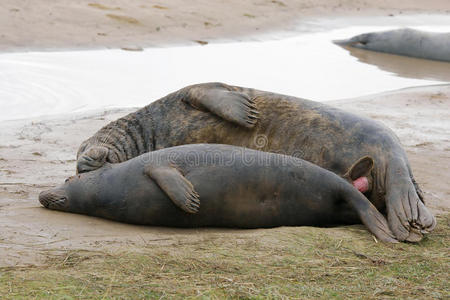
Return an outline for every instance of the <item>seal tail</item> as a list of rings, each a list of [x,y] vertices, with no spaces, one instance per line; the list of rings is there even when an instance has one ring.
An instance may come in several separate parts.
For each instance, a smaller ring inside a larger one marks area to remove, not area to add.
[[[389,228],[387,220],[365,196],[353,187],[349,185],[344,191],[344,200],[352,206],[356,211],[363,224],[380,240],[384,242],[398,243],[394,235]]]

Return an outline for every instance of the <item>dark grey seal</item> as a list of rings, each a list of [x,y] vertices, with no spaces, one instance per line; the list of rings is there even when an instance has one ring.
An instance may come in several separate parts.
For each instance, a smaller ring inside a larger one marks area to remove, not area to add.
[[[426,59],[450,62],[450,33],[437,33],[421,31],[408,28],[378,32],[367,33],[355,36],[349,39],[333,41],[337,44],[344,45],[369,50],[389,53]]]
[[[398,240],[418,241],[422,234],[431,231],[436,224],[435,219],[423,202],[423,196],[415,181],[406,155],[396,135],[389,129],[379,122],[320,103],[288,96],[218,83],[207,83],[189,86],[166,96],[131,114],[112,122],[101,129],[92,137],[81,144],[78,153],[77,169],[79,173],[95,170],[106,162],[117,163],[125,161],[147,152],[184,144],[207,143],[228,144],[294,156],[309,161],[352,181],[357,188],[381,211],[386,212],[390,227]],[[371,156],[375,163],[372,171],[366,176],[350,175],[353,163],[363,156]]]
[[[220,227],[261,228],[280,226],[297,226],[302,225],[325,226],[363,222],[376,237],[385,242],[397,242],[384,217],[368,200],[364,195],[342,178],[333,173],[308,162],[294,157],[258,151],[227,145],[203,144],[195,144],[168,148],[148,153],[119,164],[105,164],[102,168],[70,178],[60,187],[40,193],[39,200],[46,208],[101,217],[128,223],[164,226],[189,227],[216,226]],[[373,165],[373,160],[367,156],[355,162],[352,172],[357,172],[359,176],[369,173]]]

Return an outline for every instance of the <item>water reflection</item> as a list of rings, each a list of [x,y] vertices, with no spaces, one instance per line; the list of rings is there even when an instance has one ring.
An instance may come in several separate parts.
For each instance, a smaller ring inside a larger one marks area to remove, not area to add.
[[[382,70],[393,73],[400,77],[441,81],[446,82],[450,82],[450,62],[445,62],[422,59],[385,53],[365,50],[347,46],[344,47],[353,57],[357,58],[359,62],[370,64],[375,66]]]

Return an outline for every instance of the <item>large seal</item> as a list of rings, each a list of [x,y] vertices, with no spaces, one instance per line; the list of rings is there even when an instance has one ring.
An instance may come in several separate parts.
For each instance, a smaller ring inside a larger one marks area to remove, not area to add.
[[[398,240],[417,241],[420,237],[420,233],[428,232],[435,227],[435,219],[428,209],[424,206],[422,193],[415,181],[405,152],[395,134],[383,124],[361,116],[349,113],[321,103],[252,89],[226,85],[221,83],[207,83],[187,87],[173,93],[103,127],[92,137],[82,143],[78,152],[77,169],[79,173],[93,170],[102,166],[105,162],[116,163],[128,160],[146,152],[184,144],[211,143],[236,145],[263,151],[281,153],[298,157],[318,165],[352,181],[380,211],[386,211],[390,227]],[[375,163],[373,170],[366,176],[351,176],[349,171],[354,162],[365,155],[373,158]]]
[[[437,33],[427,32],[406,28],[387,31],[367,33],[355,36],[349,39],[333,41],[337,44],[342,45],[347,45],[358,48],[370,50],[420,58],[450,62],[450,33]]]
[[[263,228],[279,226],[294,226],[303,225],[324,226],[353,223],[362,221],[372,233],[382,241],[396,242],[383,215],[368,201],[366,197],[341,177],[306,161],[294,157],[258,151],[227,145],[203,144],[196,144],[169,148],[148,153],[119,164],[106,164],[102,168],[70,178],[62,186],[41,193],[39,199],[42,205],[50,209],[91,215],[129,223],[164,226],[189,227],[214,226],[248,228]],[[355,163],[352,170],[359,176],[369,173],[374,163],[370,157],[363,157]]]

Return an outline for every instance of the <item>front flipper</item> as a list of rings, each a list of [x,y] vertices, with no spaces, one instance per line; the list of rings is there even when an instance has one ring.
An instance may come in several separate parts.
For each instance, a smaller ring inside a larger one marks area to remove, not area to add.
[[[253,128],[257,122],[259,113],[256,107],[254,100],[244,93],[227,89],[226,85],[216,83],[218,84],[203,84],[191,86],[186,88],[186,96],[182,99],[195,108],[209,111],[226,120],[247,128]]]
[[[102,146],[92,146],[87,149],[83,149],[83,153],[79,153],[77,156],[77,174],[78,174],[95,170],[103,166],[106,162],[109,152],[109,148]]]
[[[174,203],[176,205],[187,213],[197,213],[200,205],[200,201],[198,193],[194,189],[192,183],[183,176],[178,169],[172,166],[161,166],[147,165],[145,168],[145,174],[152,178]]]

